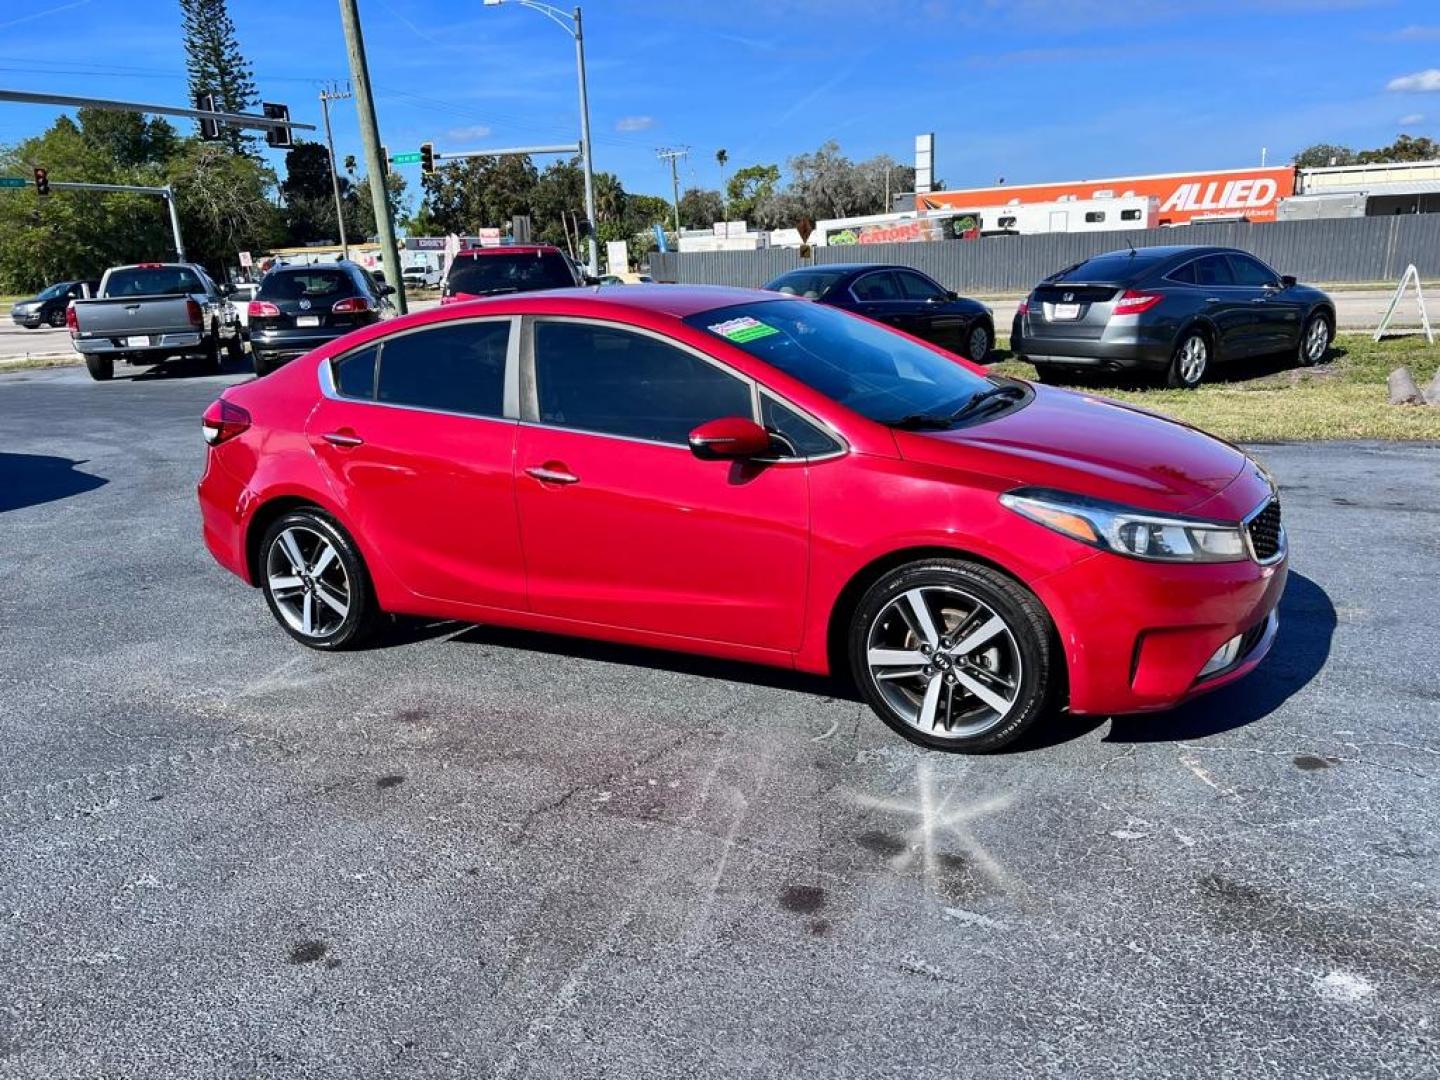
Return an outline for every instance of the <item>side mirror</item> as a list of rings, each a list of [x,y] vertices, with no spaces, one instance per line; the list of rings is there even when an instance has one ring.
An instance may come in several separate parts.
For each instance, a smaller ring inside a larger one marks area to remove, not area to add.
[[[380,284],[378,288],[379,295],[383,296],[387,296],[395,294],[396,290],[394,286],[387,284]]]
[[[703,423],[689,433],[688,442],[693,454],[702,460],[739,459],[762,456],[771,450],[771,438],[767,431],[751,419],[739,417],[725,417]]]
[[[582,278],[584,286],[595,286],[601,284],[601,278],[587,274],[582,274]]]
[[[1280,282],[1282,288],[1289,288],[1295,286],[1297,283],[1297,278],[1292,275],[1282,275]]]
[[[946,296],[947,300],[954,301],[959,299],[959,294],[953,291],[947,291]]]

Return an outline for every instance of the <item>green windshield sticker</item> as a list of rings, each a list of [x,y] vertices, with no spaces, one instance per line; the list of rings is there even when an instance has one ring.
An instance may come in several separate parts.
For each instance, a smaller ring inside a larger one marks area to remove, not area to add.
[[[708,327],[711,331],[732,341],[741,344],[778,333],[777,329],[750,317],[739,317]]]

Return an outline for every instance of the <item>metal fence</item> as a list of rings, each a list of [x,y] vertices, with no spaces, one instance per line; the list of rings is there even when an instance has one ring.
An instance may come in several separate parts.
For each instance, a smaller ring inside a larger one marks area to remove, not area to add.
[[[1222,245],[1250,251],[1280,272],[1313,282],[1394,282],[1412,262],[1424,278],[1440,277],[1440,214],[1266,223],[1209,223],[1175,229],[985,237],[980,240],[813,248],[811,258],[802,258],[797,249],[780,248],[750,252],[684,253],[651,253],[651,273],[658,281],[758,287],[787,270],[812,263],[880,262],[910,265],[927,273],[948,288],[968,293],[1023,292],[1050,274],[1100,252],[1124,248],[1127,242],[1139,247],[1181,243]]]

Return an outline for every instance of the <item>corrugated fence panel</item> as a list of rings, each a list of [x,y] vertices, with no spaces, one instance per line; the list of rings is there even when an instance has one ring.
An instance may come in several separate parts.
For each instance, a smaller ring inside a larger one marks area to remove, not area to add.
[[[1134,244],[1137,248],[1170,244],[1212,244],[1249,250],[1281,272],[1312,282],[1394,282],[1411,262],[1425,278],[1440,277],[1440,214],[1267,223],[1203,223],[1179,229],[1144,230],[1122,233],[1063,233],[947,242],[814,248],[813,262],[884,262],[915,266],[959,293],[1023,292],[1048,275],[1095,254]],[[661,281],[758,287],[780,273],[805,263],[795,249],[771,249],[762,251],[651,255],[652,274]]]

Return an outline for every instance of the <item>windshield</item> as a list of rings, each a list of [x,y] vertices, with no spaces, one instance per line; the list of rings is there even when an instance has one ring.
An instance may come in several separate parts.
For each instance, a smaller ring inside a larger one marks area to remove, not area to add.
[[[105,297],[147,296],[204,292],[205,288],[195,273],[184,266],[156,266],[117,269],[110,274],[105,287]]]
[[[556,253],[518,253],[514,254],[491,254],[456,259],[446,281],[447,292],[453,294],[484,295],[498,293],[573,287],[577,282],[564,259]]]
[[[823,270],[815,269],[787,272],[764,287],[769,291],[776,291],[789,295],[797,295],[810,299],[816,299],[827,291],[840,277],[849,272],[849,267],[836,270]]]
[[[978,394],[993,388],[991,382],[941,353],[870,322],[828,306],[779,300],[749,303],[700,313],[686,318],[687,324],[722,338],[869,419],[891,424],[916,415],[950,417]]]
[[[39,293],[37,299],[46,300],[57,298],[63,296],[67,291],[71,283],[62,282],[51,286]]]

